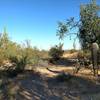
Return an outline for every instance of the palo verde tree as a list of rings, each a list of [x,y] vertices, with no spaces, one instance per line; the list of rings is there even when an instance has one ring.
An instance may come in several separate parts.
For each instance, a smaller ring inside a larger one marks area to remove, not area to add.
[[[77,21],[75,21],[74,17],[64,22],[60,22],[58,25],[58,29],[57,34],[59,37],[59,39],[63,39],[67,34],[67,36],[69,35],[73,36],[71,35],[76,35],[76,38],[77,36],[80,42],[81,46],[81,47],[83,51],[88,50],[90,50],[90,45],[91,47],[92,43],[96,42],[100,47],[100,15],[99,17],[100,11],[100,7],[98,4],[97,6],[96,0],[90,0],[92,1],[88,4],[82,5],[80,7],[80,19]],[[71,33],[73,29],[77,29],[76,28],[79,30],[75,33]]]
[[[59,36],[59,39],[63,39],[65,37],[69,35],[72,35],[70,36],[74,35],[76,36],[75,39],[77,36],[80,41],[82,49],[88,49],[91,43],[95,41],[96,42],[100,45],[100,15],[99,17],[100,10],[100,6],[96,4],[96,0],[90,0],[92,1],[88,4],[82,5],[80,5],[80,19],[77,21],[76,22],[74,17],[73,17],[69,19],[68,19],[64,22],[59,22],[58,25],[57,36]],[[77,29],[79,31],[71,33],[73,29]]]
[[[92,0],[90,4],[82,5],[80,7],[80,20],[81,24],[79,28],[79,36],[81,44],[83,48],[84,49],[88,49],[90,47],[91,43],[96,42],[100,45],[100,19],[99,14],[100,10],[100,6],[96,4],[96,0]]]

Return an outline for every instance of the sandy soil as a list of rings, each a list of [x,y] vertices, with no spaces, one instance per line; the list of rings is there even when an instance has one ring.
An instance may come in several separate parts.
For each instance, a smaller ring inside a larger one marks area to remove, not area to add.
[[[64,53],[63,57],[68,58],[76,58],[78,54],[78,52],[74,52],[76,53]]]
[[[49,71],[46,67],[37,67],[37,70],[33,71],[27,71],[18,75],[17,76],[13,78],[8,77],[4,77],[3,76],[2,81],[6,81],[0,86],[0,100],[100,100],[100,81],[97,82],[99,83],[96,83],[95,78],[91,75],[90,70],[88,70],[84,69],[84,71],[80,70],[79,74],[75,75],[72,75],[72,79],[71,77],[70,79],[65,81],[61,81],[57,80],[56,76],[61,72],[64,71],[68,73],[72,74],[73,68],[73,67],[55,66],[49,66],[49,69],[53,71],[54,72]]]
[[[3,72],[1,73],[0,78],[0,100],[100,100],[100,78],[98,78],[98,79],[93,76],[93,74],[90,69],[86,69],[84,68],[80,70],[78,74],[73,74],[74,68],[73,64],[72,66],[70,66],[65,64],[65,66],[57,65],[51,65],[44,67],[35,67],[34,70],[31,70],[25,71],[22,73],[21,73],[14,77],[2,76]],[[68,73],[72,76],[70,78],[63,81],[62,80],[58,80],[57,76],[63,72]],[[100,70],[99,73],[100,75]],[[67,56],[68,58],[68,55]]]

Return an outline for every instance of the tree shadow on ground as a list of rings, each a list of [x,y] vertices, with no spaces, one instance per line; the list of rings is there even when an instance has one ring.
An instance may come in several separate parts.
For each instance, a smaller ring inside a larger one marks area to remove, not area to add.
[[[76,60],[74,59],[65,58],[61,58],[57,60],[52,62],[52,64],[62,66],[73,66],[76,62]]]
[[[84,95],[85,96],[85,100],[91,100],[87,95],[100,93],[100,84],[97,84],[91,80],[89,80],[85,78],[77,76],[72,76],[69,80],[63,81],[57,79],[57,77],[51,77],[53,78],[46,77],[38,72],[29,71],[25,71],[24,73],[18,75],[14,78],[10,78],[6,77],[5,80],[7,79],[9,83],[3,84],[2,88],[0,87],[1,91],[2,90],[0,94],[3,94],[3,98],[0,100],[11,100],[11,98],[13,98],[12,100],[44,100],[79,100],[77,99]],[[78,99],[80,100],[82,99]]]
[[[100,82],[99,80],[97,85],[96,82],[83,77],[77,76],[72,76],[72,77],[68,79],[68,78],[64,80],[60,80],[57,75],[56,77],[50,78],[46,81],[48,81],[48,85],[50,88],[54,88],[54,86],[57,90],[55,91],[62,91],[60,94],[59,92],[60,96],[62,92],[62,95],[64,92],[66,96],[69,97],[69,95],[73,98],[69,98],[69,100],[78,100],[76,99],[71,99],[74,98],[79,98],[77,97],[82,98],[80,97],[84,95],[84,97],[88,98],[84,100],[90,100],[88,97],[89,94],[90,96],[96,94],[100,93]],[[80,98],[79,100],[81,100]],[[94,98],[93,100],[95,100]],[[100,100],[100,97],[99,98]]]
[[[15,70],[0,70],[0,78],[3,77],[13,78],[17,76],[18,72]]]

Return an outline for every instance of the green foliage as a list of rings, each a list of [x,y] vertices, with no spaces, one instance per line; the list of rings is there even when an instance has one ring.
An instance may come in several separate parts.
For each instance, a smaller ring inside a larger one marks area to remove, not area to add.
[[[59,22],[58,25],[57,34],[56,34],[59,38],[59,39],[63,40],[64,38],[65,37],[71,34],[72,35],[76,35],[78,34],[74,32],[70,33],[70,30],[76,28],[78,26],[79,22],[76,22],[74,18],[75,17],[70,17],[72,18],[68,19],[64,22]],[[74,42],[75,42],[75,41],[74,40]]]
[[[83,5],[81,5],[80,10],[80,15],[81,27],[79,29],[80,34],[79,35],[80,41],[83,48],[84,49],[86,49],[90,47],[91,43],[96,42],[99,44],[100,44],[100,40],[99,42],[100,38],[100,19],[99,14],[100,10],[100,6],[96,4],[96,0],[91,0],[93,1],[89,4]]]
[[[68,28],[66,27],[66,23],[59,22],[58,25],[57,36],[59,36],[59,39],[63,39],[64,38],[66,34],[64,33],[68,32]]]
[[[12,43],[9,39],[8,35],[5,31],[5,29],[3,34],[1,34],[0,39],[0,64],[2,64],[4,60],[7,60],[9,55],[9,51],[6,49],[10,48],[8,47],[11,46]]]
[[[89,49],[91,44],[91,43],[96,42],[99,44],[100,47],[100,14],[99,16],[100,10],[100,6],[96,4],[96,0],[90,0],[92,1],[89,4],[85,4],[80,6],[80,19],[79,21],[75,21],[75,19],[73,18],[69,18],[69,20],[66,20],[68,21],[58,23],[57,37],[58,35],[60,39],[62,39],[66,36],[71,35],[69,36],[76,35],[74,36],[75,38],[78,37],[78,38],[80,41],[80,42],[82,49]],[[73,31],[78,30],[75,32]]]
[[[51,48],[49,52],[50,57],[52,57],[52,59],[57,60],[58,59],[63,55],[64,51],[62,49],[63,44],[59,44],[57,47],[57,45]]]
[[[28,45],[25,45],[21,47],[20,46],[20,50],[19,48],[16,54],[16,55],[11,56],[10,59],[12,62],[16,64],[16,68],[15,69],[19,71],[23,71],[27,65],[37,65],[39,61],[40,58],[39,51],[37,48],[32,48],[29,44],[28,42],[28,44],[26,43]]]
[[[9,39],[8,35],[4,29],[4,33],[2,35],[1,33],[0,42],[0,66],[1,66],[5,65],[2,63],[7,60],[8,61],[13,64],[14,64],[14,68],[12,69],[16,69],[18,71],[23,71],[27,65],[38,65],[38,63],[41,57],[41,54],[39,50],[35,47],[34,48],[31,46],[29,41],[27,40],[21,45],[18,44],[10,40],[10,37]]]
[[[62,37],[65,37],[65,35],[69,35],[69,33],[72,37],[73,33],[71,33],[73,30],[78,29],[78,31],[73,35],[76,35],[80,41],[80,43],[81,47],[84,52],[82,54],[80,51],[79,55],[79,59],[81,57],[85,58],[83,57],[91,54],[84,51],[88,50],[92,51],[91,50],[92,43],[97,43],[100,47],[100,5],[98,5],[96,4],[96,0],[90,0],[92,1],[88,4],[82,5],[80,7],[80,19],[79,21],[75,21],[74,18],[69,18],[71,19],[66,21],[68,22],[62,22],[60,26],[59,28],[58,26],[58,30],[61,30],[56,32],[59,32],[57,33],[62,40]],[[94,71],[94,73],[96,69],[93,68]],[[94,62],[93,60],[92,63]],[[66,29],[68,30],[65,30]],[[74,46],[75,48],[75,45]]]

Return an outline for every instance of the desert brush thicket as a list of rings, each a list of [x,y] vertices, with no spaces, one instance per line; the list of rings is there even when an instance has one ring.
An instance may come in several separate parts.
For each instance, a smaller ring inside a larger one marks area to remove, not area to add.
[[[40,50],[35,47],[33,47],[31,46],[29,41],[26,41],[22,44],[17,44],[17,43],[12,41],[9,37],[6,31],[4,29],[4,31],[0,36],[0,66],[4,67],[5,63],[3,62],[8,62],[12,64],[14,64],[14,66],[12,66],[12,69],[14,69],[18,71],[23,71],[25,67],[25,66],[30,65],[37,65],[39,61],[39,60],[41,57],[42,56]]]

